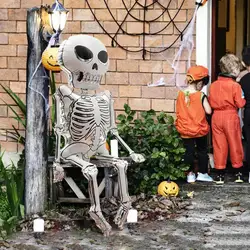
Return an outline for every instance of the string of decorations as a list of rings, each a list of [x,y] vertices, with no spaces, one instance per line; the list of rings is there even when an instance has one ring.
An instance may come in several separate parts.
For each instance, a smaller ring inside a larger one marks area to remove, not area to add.
[[[113,47],[118,46],[124,50],[128,52],[142,52],[142,58],[145,59],[146,53],[155,53],[155,54],[164,52],[172,47],[177,42],[180,37],[182,41],[183,35],[190,23],[192,19],[190,19],[184,29],[181,32],[174,21],[180,12],[184,4],[185,0],[183,0],[175,15],[172,18],[169,11],[169,7],[173,1],[170,0],[166,7],[157,0],[153,0],[153,2],[147,5],[147,0],[145,0],[144,5],[139,2],[139,0],[135,0],[134,4],[129,8],[128,8],[123,0],[122,1],[124,8],[127,12],[124,18],[120,24],[119,23],[114,16],[107,2],[107,0],[103,0],[109,13],[116,24],[117,24],[118,28],[115,34],[113,35],[108,32],[101,23],[96,16],[93,9],[90,4],[89,0],[85,0],[88,6],[95,19],[103,31],[107,35],[111,38],[111,46]],[[146,49],[146,35],[154,36],[152,35],[158,35],[166,29],[168,28],[171,23],[172,23],[174,27],[179,33],[176,39],[168,46],[157,51]],[[117,41],[117,35],[121,32],[126,35],[133,36],[142,36],[143,43],[141,48],[137,50],[133,50],[126,48]],[[123,27],[123,25],[126,21],[128,17],[130,17],[139,22],[143,22],[143,33],[130,33],[126,31]],[[146,25],[154,22],[158,20],[162,17],[166,13],[167,13],[170,21],[161,29],[159,31],[150,33],[151,32],[146,32]],[[149,20],[146,19],[146,14],[149,8],[157,3],[162,10],[162,13],[157,17],[153,19]],[[137,18],[131,13],[134,9],[138,4],[143,10],[143,19]],[[202,2],[199,3],[195,2],[198,7],[202,6]]]

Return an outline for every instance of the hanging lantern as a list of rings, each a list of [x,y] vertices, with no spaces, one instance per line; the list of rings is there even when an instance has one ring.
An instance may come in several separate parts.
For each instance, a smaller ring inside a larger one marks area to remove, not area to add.
[[[65,26],[67,19],[68,13],[69,11],[65,9],[63,5],[57,0],[56,0],[49,11],[49,14],[50,24],[54,31],[54,32],[59,33],[61,33]]]
[[[166,197],[171,196],[177,196],[179,192],[179,188],[177,184],[175,182],[171,181],[164,181],[160,183],[158,187],[158,194]]]
[[[42,63],[44,67],[48,70],[55,72],[57,72],[61,71],[61,69],[58,63],[58,54],[59,46],[53,46],[48,48],[43,52],[42,57]]]

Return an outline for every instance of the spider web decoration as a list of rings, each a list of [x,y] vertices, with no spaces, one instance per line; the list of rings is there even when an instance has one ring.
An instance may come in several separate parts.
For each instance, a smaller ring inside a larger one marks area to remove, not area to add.
[[[172,0],[169,0],[167,6],[165,6],[160,2],[164,2],[160,0],[145,0],[143,5],[140,0],[134,0],[135,2],[129,7],[126,5],[125,0],[121,0],[124,8],[126,11],[125,17],[123,19],[120,23],[117,21],[110,8],[108,4],[107,0],[103,0],[110,15],[112,19],[117,25],[117,30],[114,35],[110,34],[104,27],[95,15],[94,11],[89,2],[89,0],[86,0],[86,2],[95,19],[101,28],[111,39],[111,46],[113,47],[118,46],[124,50],[128,52],[133,52],[135,53],[142,52],[142,57],[144,61],[145,59],[146,53],[151,53],[156,54],[164,52],[169,49],[181,38],[181,41],[184,33],[192,20],[191,18],[185,27],[182,31],[179,29],[174,21],[180,12],[186,0],[182,0],[180,6],[174,16],[172,18],[169,10]],[[175,40],[168,46],[161,48],[155,49],[147,49],[146,42],[146,36],[163,35],[163,32],[171,25],[169,24],[173,24],[173,26],[179,33]],[[142,37],[142,45],[140,49],[134,50],[128,49],[118,42],[118,35],[120,33],[131,36],[138,36]],[[130,33],[125,30],[124,26],[128,18],[134,20],[143,24],[143,31],[140,33]],[[162,28],[155,32],[146,32],[146,27],[152,23],[159,21],[159,19],[165,16],[166,14],[170,21]],[[149,20],[147,18],[147,11],[150,9],[156,9],[158,8],[162,9],[162,13],[158,16]],[[132,14],[133,9],[138,9],[142,10],[142,14],[143,18],[139,18]],[[199,4],[196,1],[197,9],[202,5],[202,0]]]

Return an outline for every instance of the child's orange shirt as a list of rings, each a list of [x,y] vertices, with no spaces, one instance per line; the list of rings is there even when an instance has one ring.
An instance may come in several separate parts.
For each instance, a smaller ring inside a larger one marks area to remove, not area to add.
[[[213,82],[210,87],[209,93],[209,101],[212,108],[212,109],[217,110],[233,110],[237,111],[238,108],[242,108],[245,104],[246,102],[244,98],[242,98],[242,90],[240,85],[235,81],[232,78],[219,76],[217,81]]]
[[[202,102],[202,98],[204,94],[200,91],[188,94],[189,96],[189,100],[188,104],[185,100],[185,94],[183,91],[179,91],[176,103],[176,113],[177,117],[176,122],[176,126],[177,130],[183,138],[193,138],[200,137],[204,136],[208,134],[210,128],[206,119],[206,115],[203,106]]]

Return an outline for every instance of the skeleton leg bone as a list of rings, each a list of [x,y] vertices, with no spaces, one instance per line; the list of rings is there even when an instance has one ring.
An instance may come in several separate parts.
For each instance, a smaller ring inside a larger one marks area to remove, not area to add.
[[[127,173],[126,175],[127,171],[128,164],[126,161],[122,160],[114,159],[110,159],[110,157],[102,156],[96,156],[96,158],[104,161],[108,161],[112,163],[117,172],[118,176],[118,187],[121,201],[121,205],[118,209],[117,214],[115,217],[114,221],[117,225],[119,229],[123,229],[125,221],[126,221],[129,209],[131,208],[131,202],[130,197],[128,192]]]
[[[91,217],[95,222],[97,227],[100,228],[104,235],[105,236],[109,236],[111,232],[112,228],[106,220],[103,215],[101,211],[99,194],[98,189],[97,178],[98,170],[96,166],[74,155],[69,157],[68,156],[67,161],[71,161],[82,169],[83,176],[88,180],[88,184],[89,196],[91,202],[91,206],[89,212],[89,213]]]

